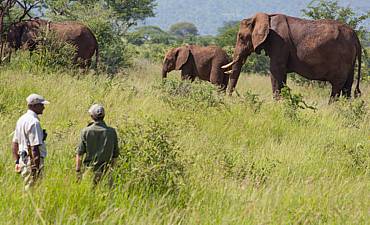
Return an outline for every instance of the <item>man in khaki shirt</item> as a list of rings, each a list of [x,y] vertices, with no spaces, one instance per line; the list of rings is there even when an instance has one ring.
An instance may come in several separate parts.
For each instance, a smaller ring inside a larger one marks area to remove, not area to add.
[[[82,177],[81,168],[82,162],[86,169],[90,170],[94,173],[94,177],[93,181],[95,185],[100,181],[102,177],[114,164],[119,154],[118,141],[117,133],[114,128],[107,126],[104,120],[105,115],[105,111],[103,106],[99,104],[95,104],[90,107],[88,112],[93,120],[93,122],[87,127],[82,130],[81,135],[81,140],[76,153],[76,170],[78,177]],[[82,160],[83,155],[85,155],[84,159]]]

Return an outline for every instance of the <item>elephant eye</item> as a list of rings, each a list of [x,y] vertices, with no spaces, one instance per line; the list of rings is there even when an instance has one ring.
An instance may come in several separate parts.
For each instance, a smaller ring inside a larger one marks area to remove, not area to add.
[[[245,35],[241,34],[239,34],[239,39],[243,40],[241,41],[246,41],[246,39]]]

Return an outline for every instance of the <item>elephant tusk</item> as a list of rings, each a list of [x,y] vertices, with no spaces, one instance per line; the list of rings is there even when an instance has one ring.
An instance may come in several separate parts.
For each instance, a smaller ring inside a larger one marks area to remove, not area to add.
[[[2,62],[6,60],[8,57],[9,56],[6,56],[1,59]]]
[[[234,60],[228,64],[221,67],[223,69],[229,68],[229,67],[233,65],[238,61]]]
[[[234,59],[233,60],[233,61],[228,64],[221,67],[223,69],[229,68],[229,67],[233,65],[239,61],[239,56],[238,56]]]
[[[225,72],[224,73],[229,75],[233,73],[232,72],[234,71],[230,70]]]

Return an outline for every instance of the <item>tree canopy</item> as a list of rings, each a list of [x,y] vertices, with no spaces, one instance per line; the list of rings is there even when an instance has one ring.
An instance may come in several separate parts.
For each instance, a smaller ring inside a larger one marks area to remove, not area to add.
[[[171,26],[169,30],[170,33],[179,37],[180,37],[184,38],[190,36],[194,36],[198,35],[198,30],[196,26],[192,23],[188,22],[181,22],[171,25]]]

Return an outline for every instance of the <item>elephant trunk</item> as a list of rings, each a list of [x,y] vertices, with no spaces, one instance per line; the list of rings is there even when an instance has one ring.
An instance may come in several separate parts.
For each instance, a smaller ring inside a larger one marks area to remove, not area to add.
[[[164,67],[162,70],[162,78],[167,78],[167,71]]]
[[[229,95],[231,95],[233,91],[234,91],[240,75],[242,64],[243,66],[243,62],[244,61],[240,60],[233,64],[232,69],[232,73],[229,80],[229,91],[228,89]]]

